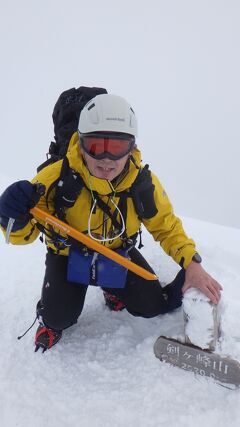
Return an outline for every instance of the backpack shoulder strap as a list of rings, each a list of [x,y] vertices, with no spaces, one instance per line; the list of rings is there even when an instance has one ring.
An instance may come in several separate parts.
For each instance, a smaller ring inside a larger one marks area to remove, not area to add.
[[[46,198],[48,207],[49,196],[52,191],[55,190],[55,193],[53,197],[53,201],[55,213],[58,217],[60,219],[66,222],[65,209],[73,206],[74,205],[84,186],[83,180],[80,174],[74,170],[70,168],[68,158],[65,156],[63,159],[62,167],[58,179],[53,182],[50,186],[47,192]]]
[[[119,202],[119,206],[125,222],[127,218],[127,198],[131,197],[137,214],[140,220],[152,218],[158,211],[154,198],[154,191],[155,187],[152,181],[151,172],[148,165],[145,165],[143,169],[140,169],[136,179],[129,190],[117,193],[116,196],[120,198]],[[47,207],[50,193],[55,190],[53,198],[55,213],[60,219],[66,222],[66,218],[65,209],[73,207],[82,190],[85,185],[81,175],[77,172],[70,168],[68,158],[65,156],[63,160],[61,171],[58,179],[51,184],[47,193]],[[96,198],[98,207],[102,210],[110,217],[113,224],[116,228],[121,227],[117,220],[117,212],[112,213],[108,205],[95,193],[94,195]]]
[[[155,187],[152,181],[151,171],[149,169],[149,165],[145,165],[143,169],[140,169],[136,179],[132,185],[130,189],[130,195],[132,198],[135,209],[140,219],[149,219],[156,215],[158,211],[154,198],[154,191]]]

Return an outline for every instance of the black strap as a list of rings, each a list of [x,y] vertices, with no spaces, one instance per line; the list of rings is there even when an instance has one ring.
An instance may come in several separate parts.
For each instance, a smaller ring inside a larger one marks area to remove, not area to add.
[[[149,169],[149,165],[145,165],[143,169],[140,170],[136,179],[130,189],[130,194],[132,198],[135,209],[140,219],[146,218],[147,219],[151,218],[156,215],[158,211],[154,198],[154,191],[155,187],[152,181],[151,172]]]
[[[65,209],[68,208],[73,207],[84,186],[83,179],[79,173],[70,168],[68,158],[65,156],[63,160],[62,167],[60,173],[59,178],[52,183],[49,188],[46,195],[46,203],[49,210],[48,202],[50,193],[55,189],[55,194],[53,198],[54,207],[55,211],[54,213],[62,220],[66,222],[66,216]]]

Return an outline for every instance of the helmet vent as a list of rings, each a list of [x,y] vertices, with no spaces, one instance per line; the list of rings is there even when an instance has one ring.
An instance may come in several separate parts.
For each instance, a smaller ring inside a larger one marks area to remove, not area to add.
[[[95,104],[93,102],[88,108],[88,110],[92,110],[90,109],[94,108]]]

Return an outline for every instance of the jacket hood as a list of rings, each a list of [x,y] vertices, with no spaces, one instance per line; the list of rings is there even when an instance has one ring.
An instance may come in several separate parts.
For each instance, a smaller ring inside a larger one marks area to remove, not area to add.
[[[128,172],[126,174],[120,182],[115,188],[110,181],[103,179],[98,178],[90,174],[90,173],[84,162],[80,149],[79,139],[77,131],[75,132],[72,137],[70,141],[68,150],[67,155],[69,162],[70,167],[78,172],[82,177],[86,186],[91,190],[95,191],[101,195],[106,195],[110,194],[114,191],[120,192],[125,190],[131,187],[136,178],[138,174],[141,162],[141,153],[136,147],[132,152],[132,157],[134,158],[134,162],[130,160]]]

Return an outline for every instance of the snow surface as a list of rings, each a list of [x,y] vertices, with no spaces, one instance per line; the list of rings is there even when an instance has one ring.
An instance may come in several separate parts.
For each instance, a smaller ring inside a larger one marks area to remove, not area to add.
[[[185,331],[185,335],[193,345],[198,346],[203,349],[209,349],[214,350],[216,342],[219,336],[218,333],[219,329],[218,320],[220,316],[222,302],[217,305],[211,303],[210,299],[198,289],[192,287],[185,292],[182,306],[185,319],[186,317]]]
[[[240,392],[226,389],[209,380],[160,362],[153,354],[153,345],[157,337],[162,334],[175,337],[183,337],[183,314],[181,309],[169,314],[151,319],[134,318],[125,311],[118,313],[108,312],[99,289],[89,288],[84,309],[78,324],[65,331],[62,339],[51,351],[44,353],[35,353],[33,344],[35,327],[21,340],[17,341],[17,336],[24,332],[34,319],[35,307],[40,295],[44,268],[45,246],[38,241],[32,245],[17,247],[5,244],[2,234],[0,240],[1,262],[0,277],[1,287],[0,334],[1,340],[0,363],[0,427],[109,427],[117,427],[202,426],[234,427],[239,426],[240,408]],[[224,286],[223,299],[225,308],[222,318],[222,339],[218,351],[225,354],[230,354],[240,361],[240,253],[240,231],[196,220],[184,218],[185,230],[199,243],[198,248],[204,260],[204,267]],[[143,253],[164,282],[171,281],[178,270],[178,266],[162,251],[149,234],[145,233]],[[0,175],[0,193],[9,182],[8,178]]]

